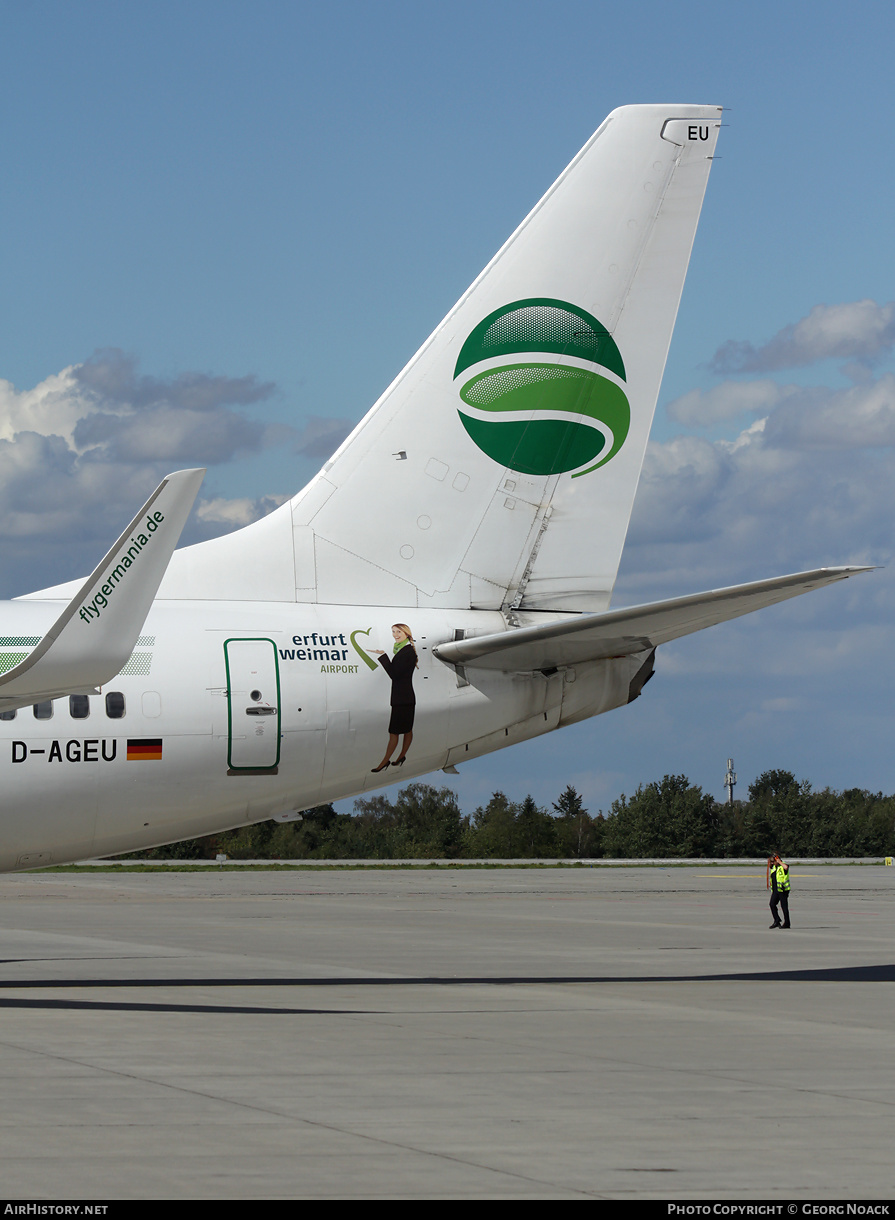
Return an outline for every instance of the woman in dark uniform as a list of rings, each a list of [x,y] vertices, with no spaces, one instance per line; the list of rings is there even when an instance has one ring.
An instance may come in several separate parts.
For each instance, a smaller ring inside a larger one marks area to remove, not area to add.
[[[415,697],[412,684],[413,674],[418,661],[410,628],[405,624],[395,624],[392,628],[392,634],[395,641],[391,660],[382,650],[371,650],[378,655],[379,661],[391,679],[391,718],[389,724],[389,739],[385,756],[379,765],[371,770],[375,773],[381,772],[388,767],[400,735],[404,737],[400,756],[391,765],[402,766],[413,738],[413,727],[415,708]]]

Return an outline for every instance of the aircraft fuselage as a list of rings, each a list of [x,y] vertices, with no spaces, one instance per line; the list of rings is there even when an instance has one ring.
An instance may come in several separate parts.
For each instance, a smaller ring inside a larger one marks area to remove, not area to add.
[[[628,702],[643,655],[598,661],[546,675],[457,670],[432,656],[433,646],[455,638],[505,629],[501,613],[266,603],[158,603],[152,608],[130,662],[98,695],[53,699],[49,718],[38,719],[33,706],[20,707],[13,718],[0,720],[5,822],[0,868],[6,870],[127,851],[196,836],[365,792],[393,779],[407,780],[487,753]],[[413,742],[404,767],[374,776],[388,737],[390,679],[371,650],[392,648],[391,625],[397,621],[411,624],[420,660],[413,679],[416,707]],[[0,617],[0,666],[21,640],[55,618],[58,603],[6,603]]]

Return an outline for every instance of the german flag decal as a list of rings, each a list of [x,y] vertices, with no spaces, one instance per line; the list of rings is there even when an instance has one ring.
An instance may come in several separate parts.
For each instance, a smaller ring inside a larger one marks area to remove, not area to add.
[[[127,761],[152,760],[162,760],[162,739],[127,739]]]

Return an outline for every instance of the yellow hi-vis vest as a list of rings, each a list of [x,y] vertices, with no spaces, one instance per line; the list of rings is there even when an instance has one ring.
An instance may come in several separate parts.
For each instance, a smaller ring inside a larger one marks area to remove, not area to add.
[[[786,893],[790,891],[790,882],[788,873],[782,865],[778,865],[775,871],[776,887],[778,892]]]

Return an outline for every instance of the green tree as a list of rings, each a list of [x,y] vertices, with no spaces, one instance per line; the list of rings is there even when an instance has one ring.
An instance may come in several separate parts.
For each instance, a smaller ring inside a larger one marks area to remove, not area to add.
[[[772,851],[793,854],[803,852],[809,843],[811,824],[811,786],[808,782],[800,783],[791,772],[783,770],[770,770],[761,774],[749,787],[749,806],[744,822],[744,847],[748,855],[766,855]]]
[[[395,822],[404,829],[412,848],[412,855],[454,858],[461,854],[463,838],[463,821],[455,793],[447,787],[437,789],[427,784],[413,783],[400,791],[395,806]]]
[[[553,806],[555,813],[555,824],[558,853],[561,857],[594,858],[602,854],[601,835],[603,820],[601,816],[593,820],[585,809],[581,796],[572,785],[568,785]]]
[[[516,825],[516,806],[510,802],[503,792],[494,792],[487,806],[477,808],[472,815],[470,832],[467,837],[467,855],[472,857],[499,858],[513,858],[521,855]]]
[[[682,775],[674,776],[666,775],[661,781],[639,786],[634,796],[629,800],[623,795],[613,803],[603,829],[604,854],[623,858],[704,857],[714,854],[719,828],[719,819],[715,801]]]
[[[332,847],[333,832],[340,819],[331,803],[304,810],[300,820],[283,823],[275,823],[268,845],[270,858],[286,860],[322,858],[335,858],[335,854],[327,856]]]
[[[517,810],[515,821],[516,839],[519,850],[523,856],[534,858],[550,858],[558,855],[558,842],[554,820],[543,808],[539,807],[529,793]]]
[[[454,793],[447,787],[437,789],[427,784],[413,783],[400,790],[394,804],[382,795],[355,800],[355,821],[363,830],[371,854],[376,858],[418,858],[426,856],[454,858],[462,851],[464,822]]]

